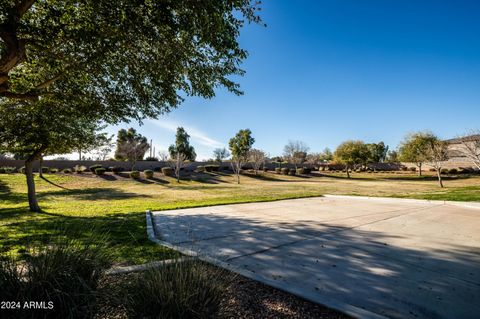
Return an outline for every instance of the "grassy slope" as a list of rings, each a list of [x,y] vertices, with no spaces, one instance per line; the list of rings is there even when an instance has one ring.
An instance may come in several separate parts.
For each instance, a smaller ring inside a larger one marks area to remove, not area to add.
[[[150,243],[146,237],[144,210],[148,209],[157,210],[243,202],[262,201],[311,196],[317,196],[323,193],[453,200],[480,201],[480,177],[446,180],[446,189],[439,189],[434,179],[430,177],[419,179],[413,175],[373,174],[355,174],[353,179],[347,180],[343,174],[338,173],[327,176],[305,178],[267,174],[261,177],[243,176],[241,185],[237,185],[232,176],[214,175],[196,175],[195,180],[183,181],[179,184],[169,178],[159,176],[153,181],[135,181],[109,175],[104,178],[85,176],[47,175],[48,181],[37,178],[37,189],[43,213],[30,213],[27,209],[24,176],[19,174],[7,175],[0,175],[0,252],[22,252],[27,244],[34,242],[49,243],[54,236],[72,237],[81,240],[88,237],[91,233],[105,230],[110,233],[109,249],[114,253],[119,263],[141,263],[146,261],[171,257],[173,252]]]

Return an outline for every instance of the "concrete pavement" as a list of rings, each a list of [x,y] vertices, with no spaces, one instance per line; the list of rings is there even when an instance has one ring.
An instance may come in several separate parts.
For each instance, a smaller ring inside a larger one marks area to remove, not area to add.
[[[376,198],[321,197],[272,202],[229,205],[155,212],[151,215],[157,238],[181,250],[192,250],[242,274],[317,302],[362,318],[386,317],[393,318],[480,318],[480,208],[437,202]]]

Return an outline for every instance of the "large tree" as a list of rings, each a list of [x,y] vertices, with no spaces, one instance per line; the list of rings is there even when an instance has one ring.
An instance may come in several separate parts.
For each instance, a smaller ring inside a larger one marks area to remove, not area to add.
[[[88,141],[96,141],[98,137],[98,131],[103,127],[99,122],[74,108],[72,108],[70,103],[66,104],[50,98],[44,98],[36,103],[45,104],[38,107],[25,102],[5,102],[0,109],[0,152],[16,154],[25,160],[25,172],[27,184],[29,206],[31,211],[40,211],[36,196],[33,169],[33,163],[47,154],[51,155],[69,153],[75,150],[79,144]],[[53,107],[56,111],[54,115],[41,110],[47,107]]]
[[[193,146],[189,142],[190,137],[183,127],[178,127],[177,129],[175,143],[169,146],[168,150],[170,155],[170,159],[177,178],[177,182],[181,181],[180,180],[180,175],[181,169],[186,161],[195,161],[196,157],[196,153]]]
[[[243,164],[247,162],[248,158],[248,154],[255,140],[251,135],[251,129],[241,129],[235,136],[231,138],[229,142],[229,146],[232,157],[232,166],[233,170],[237,177],[237,183],[240,184],[240,175]]]
[[[239,66],[248,54],[238,44],[239,31],[245,22],[259,22],[257,2],[250,0],[226,0],[204,1],[174,0],[160,1],[109,0],[61,1],[39,0],[0,0],[0,114],[3,121],[8,121],[12,116],[9,112],[14,104],[15,111],[45,115],[33,126],[26,125],[20,129],[25,136],[33,136],[58,124],[58,114],[71,114],[70,122],[64,125],[78,128],[78,136],[82,135],[80,124],[104,122],[110,124],[136,119],[154,118],[178,106],[186,96],[199,96],[211,99],[215,94],[215,88],[222,86],[236,94],[241,94],[239,86],[228,77],[243,74]],[[28,138],[18,137],[10,140],[1,140],[6,149],[17,149],[16,139],[22,139],[25,148],[30,148],[29,156],[25,155],[29,161],[37,159],[45,151],[43,144],[32,140],[32,145],[26,145]],[[82,142],[63,134],[63,140],[67,144],[75,140],[78,146]],[[51,150],[52,155],[62,150],[60,145],[57,150]]]
[[[334,154],[334,160],[339,163],[344,164],[346,167],[347,177],[350,178],[350,169],[359,164],[363,164],[367,161],[370,154],[367,144],[362,141],[354,141],[350,140],[344,142],[338,146]]]
[[[469,159],[478,170],[480,170],[480,130],[472,131],[459,138],[460,139],[461,147],[457,150],[464,156]]]
[[[419,169],[419,176],[422,176],[422,169],[423,165],[428,159],[428,147],[429,141],[436,137],[430,132],[415,132],[407,135],[401,143],[398,150],[399,160],[403,162],[408,162],[415,163]]]

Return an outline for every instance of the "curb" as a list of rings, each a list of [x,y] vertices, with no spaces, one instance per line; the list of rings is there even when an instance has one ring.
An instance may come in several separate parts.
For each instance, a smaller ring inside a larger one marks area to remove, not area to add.
[[[320,303],[314,297],[314,292],[305,293],[291,287],[283,285],[279,282],[269,280],[249,271],[234,266],[218,259],[199,254],[199,253],[187,248],[180,247],[159,239],[156,236],[153,224],[153,215],[151,211],[147,209],[146,213],[147,235],[150,240],[158,244],[175,250],[185,255],[197,258],[200,260],[228,270],[253,280],[263,283],[267,285],[317,304]],[[389,318],[379,314],[342,302],[328,298],[323,298],[321,304],[327,307],[338,311],[359,319],[384,319]]]

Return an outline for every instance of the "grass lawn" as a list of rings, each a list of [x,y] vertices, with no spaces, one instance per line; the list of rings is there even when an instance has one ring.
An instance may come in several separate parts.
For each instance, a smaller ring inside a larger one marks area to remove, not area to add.
[[[93,233],[107,231],[110,238],[106,247],[116,258],[118,264],[132,264],[172,257],[175,253],[152,243],[147,239],[145,225],[145,209],[158,210],[244,202],[263,201],[334,194],[399,197],[442,200],[480,201],[480,176],[464,176],[457,178],[446,178],[444,190],[439,188],[433,175],[419,178],[412,174],[405,173],[399,174],[352,174],[352,179],[347,179],[344,173],[319,174],[303,177],[278,175],[270,173],[263,173],[259,176],[250,175],[242,177],[242,184],[238,185],[232,175],[218,173],[193,175],[190,180],[185,180],[178,184],[171,178],[158,175],[151,181],[141,180],[137,181],[109,174],[105,176],[48,174],[45,180],[36,177],[38,196],[43,213],[29,213],[27,207],[25,177],[20,174],[0,174],[0,253],[23,253],[27,245],[37,242],[48,244],[54,239],[73,238],[86,241]]]

